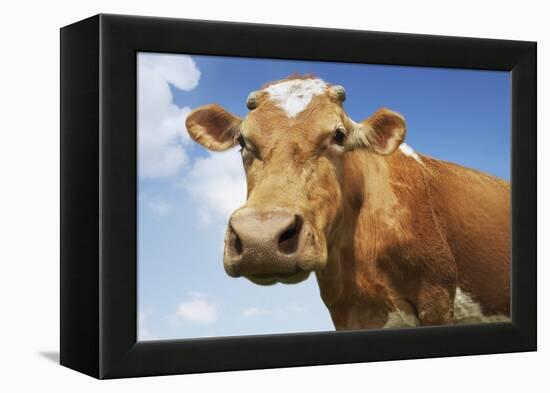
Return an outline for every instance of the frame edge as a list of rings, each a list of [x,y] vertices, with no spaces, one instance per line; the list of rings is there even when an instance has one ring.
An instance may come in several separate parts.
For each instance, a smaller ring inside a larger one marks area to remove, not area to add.
[[[512,272],[512,319],[517,328],[526,351],[537,351],[537,345],[537,42],[529,42],[526,46],[522,56],[511,70],[512,141],[512,237]],[[521,243],[521,251],[516,245]]]
[[[135,162],[127,162],[135,157],[135,135],[118,135],[113,131],[130,130],[135,133],[135,117],[128,116],[135,111],[135,97],[125,97],[135,90],[135,73],[127,70],[136,48],[143,50],[159,47],[168,52],[175,51],[182,38],[158,44],[158,36],[169,36],[182,25],[187,29],[201,25],[225,29],[229,36],[223,44],[228,52],[237,50],[227,42],[241,34],[236,23],[196,21],[102,15],[101,20],[101,112],[103,119],[101,126],[104,170],[100,178],[103,188],[101,199],[103,203],[101,233],[105,240],[100,283],[102,296],[100,304],[101,322],[100,378],[114,378],[136,376],[328,364],[435,357],[527,351],[536,350],[536,283],[533,291],[533,279],[536,275],[536,250],[522,251],[521,255],[528,266],[512,272],[517,293],[512,292],[513,308],[522,310],[514,316],[513,324],[487,327],[434,328],[429,331],[443,341],[454,335],[455,342],[446,348],[436,349],[427,330],[420,332],[407,331],[363,332],[294,335],[262,337],[218,338],[207,341],[179,342],[136,343],[135,320],[135,282],[130,282],[137,266],[128,264],[137,251],[131,246],[135,240],[129,231],[134,223],[134,202],[128,203],[123,194],[135,189],[135,178],[129,179],[127,174],[135,174]],[[514,168],[512,172],[534,170],[535,177],[528,175],[523,180],[528,190],[527,197],[515,192],[513,198],[531,204],[536,198],[536,154],[526,161],[521,161],[536,149],[536,121],[532,124],[532,116],[536,115],[536,65],[531,56],[536,43],[498,40],[483,40],[434,36],[401,35],[396,33],[368,33],[360,31],[339,31],[340,39],[344,35],[353,39],[356,45],[362,34],[368,34],[372,48],[379,48],[385,36],[390,36],[392,42],[403,40],[399,45],[417,47],[421,42],[433,41],[439,49],[451,44],[469,55],[460,61],[460,68],[489,69],[490,64],[497,64],[500,70],[513,70],[512,106],[513,110],[512,134],[514,143],[523,127],[528,135],[512,152],[512,157],[520,157],[521,169]],[[248,24],[242,30],[263,32],[269,42],[280,42],[267,28],[285,29],[288,34],[307,34],[312,40],[339,30],[254,25]],[[513,237],[513,245],[536,234],[536,204],[520,210],[526,216],[517,220],[518,212],[512,213],[515,225],[525,224],[525,233]],[[244,345],[250,345],[249,354],[230,366],[226,365],[215,347],[222,347],[226,350],[242,350]],[[433,63],[437,67],[454,64],[457,54],[424,57],[418,53],[412,63]],[[308,345],[318,344],[317,339],[332,343],[328,346],[341,357],[327,361],[314,353]],[[289,359],[279,351],[285,344],[312,357],[303,361]],[[259,344],[266,346],[272,351],[272,360],[259,360],[251,348]],[[378,64],[392,64],[407,56],[408,51],[398,55],[386,54]],[[239,44],[238,55],[246,56],[256,49],[251,41],[244,45]],[[369,356],[353,351],[361,343],[367,344],[372,351]],[[360,55],[347,55],[349,61],[360,61]],[[351,349],[350,353],[339,353],[344,343]],[[306,55],[301,52],[288,54],[288,59]],[[476,50],[469,53],[467,45],[476,42]],[[395,342],[409,345],[407,352]],[[198,363],[188,364],[189,358],[194,356]],[[528,84],[519,89],[515,87],[523,81]],[[336,52],[331,56],[338,57],[345,52]],[[279,57],[288,52],[278,49]],[[521,121],[527,121],[527,127],[521,126]],[[533,245],[532,239],[523,244]],[[489,343],[484,339],[495,336]],[[122,153],[123,161],[116,159]],[[223,45],[216,41],[212,46]],[[142,34],[143,30],[154,34]],[[421,338],[415,345],[410,344]]]
[[[99,17],[97,15],[60,29],[60,178],[60,364],[93,377],[99,378],[99,190],[98,186],[99,170],[99,31]]]

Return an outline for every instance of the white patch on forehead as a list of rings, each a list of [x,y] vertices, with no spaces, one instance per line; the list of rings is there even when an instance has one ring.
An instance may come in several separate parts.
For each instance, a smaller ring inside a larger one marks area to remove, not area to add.
[[[263,90],[269,95],[269,99],[275,103],[278,106],[283,109],[289,118],[293,118],[299,113],[306,109],[313,97],[324,93],[326,84],[323,80],[317,79],[293,79],[282,82],[271,85]]]
[[[461,291],[463,290],[457,286],[454,303],[454,319],[457,324],[501,322],[506,322],[510,321],[510,317],[500,314],[487,316],[483,314],[480,304],[474,301],[472,297],[467,292]]]
[[[422,161],[418,155],[414,150],[414,149],[405,143],[403,143],[399,146],[399,150],[404,154],[416,160],[417,162],[422,163]]]

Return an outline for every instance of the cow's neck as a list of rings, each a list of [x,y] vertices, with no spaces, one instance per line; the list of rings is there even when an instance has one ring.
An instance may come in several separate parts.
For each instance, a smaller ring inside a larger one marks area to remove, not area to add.
[[[365,152],[349,153],[344,163],[345,180],[343,186],[345,198],[343,220],[338,239],[342,239],[341,244],[331,247],[327,268],[317,274],[321,295],[331,314],[337,328],[353,328],[380,327],[388,323],[389,313],[396,309],[408,309],[409,304],[396,304],[402,302],[390,283],[393,279],[380,269],[380,265],[399,245],[401,217],[404,208],[392,188],[393,159]]]

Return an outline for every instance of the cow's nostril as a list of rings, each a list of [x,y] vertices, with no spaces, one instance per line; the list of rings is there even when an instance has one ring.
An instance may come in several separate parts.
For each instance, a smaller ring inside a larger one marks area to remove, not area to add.
[[[281,253],[286,254],[292,254],[297,251],[299,244],[299,240],[301,231],[303,224],[303,218],[299,215],[295,215],[294,221],[280,236],[278,242],[278,248]]]
[[[243,251],[242,243],[241,240],[235,231],[232,226],[229,226],[228,241],[228,252],[229,256],[233,257],[237,257],[241,255]]]

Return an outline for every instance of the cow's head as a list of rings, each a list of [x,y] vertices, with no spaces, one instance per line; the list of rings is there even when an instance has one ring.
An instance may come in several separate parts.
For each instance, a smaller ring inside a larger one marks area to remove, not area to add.
[[[306,279],[310,272],[323,269],[327,263],[327,256],[337,240],[343,213],[344,156],[354,149],[366,149],[374,154],[389,155],[400,145],[405,135],[405,121],[399,114],[383,108],[359,124],[349,118],[342,106],[345,96],[345,88],[328,84],[312,77],[292,77],[285,80],[269,84],[260,90],[250,93],[247,99],[248,114],[242,119],[214,104],[201,107],[193,111],[186,120],[187,129],[192,138],[210,150],[223,151],[240,143],[243,164],[246,173],[248,190],[246,203],[233,213],[228,224],[225,242],[224,265],[226,272],[233,277],[244,276],[258,284],[268,285],[276,282],[295,283]]]

